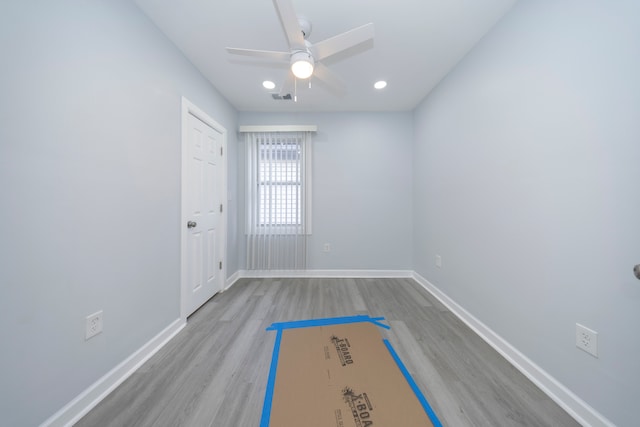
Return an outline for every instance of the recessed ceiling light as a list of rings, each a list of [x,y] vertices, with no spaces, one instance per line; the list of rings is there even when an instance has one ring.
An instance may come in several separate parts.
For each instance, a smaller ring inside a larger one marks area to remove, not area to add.
[[[266,80],[266,81],[263,82],[263,87],[269,90],[271,90],[275,88],[276,86],[274,82]]]
[[[382,80],[381,81],[377,81],[374,85],[374,88],[378,89],[382,89],[386,87],[387,86],[387,82]]]

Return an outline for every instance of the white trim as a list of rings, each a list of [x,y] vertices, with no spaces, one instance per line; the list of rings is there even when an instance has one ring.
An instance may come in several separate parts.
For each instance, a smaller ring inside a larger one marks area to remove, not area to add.
[[[412,278],[436,298],[486,342],[560,406],[584,427],[614,427],[613,423],[608,420],[575,394],[519,351],[499,335],[467,311],[433,284],[419,274],[414,272]]]
[[[240,277],[240,273],[241,272],[237,271],[228,278],[227,279],[225,285],[225,291],[229,289],[232,286],[242,277]]]
[[[413,272],[405,270],[240,270],[235,280],[243,278],[413,278]]]
[[[56,427],[61,426],[70,427],[85,415],[132,374],[184,328],[186,324],[182,319],[177,319],[130,356],[90,386],[48,419],[42,423],[40,427]]]
[[[319,126],[315,125],[244,125],[239,127],[239,133],[262,132],[317,132]]]
[[[189,314],[186,303],[188,288],[186,273],[187,269],[186,262],[187,232],[184,226],[187,222],[188,214],[184,198],[187,191],[187,171],[186,162],[187,158],[188,122],[190,114],[194,116],[218,132],[222,133],[222,148],[223,152],[221,168],[221,174],[224,178],[224,184],[220,186],[220,199],[224,205],[222,215],[224,225],[220,231],[222,269],[218,272],[222,275],[222,280],[220,292],[224,291],[227,266],[227,255],[228,203],[227,192],[228,182],[227,169],[228,165],[227,158],[227,130],[202,110],[183,96],[182,101],[181,124],[181,208],[180,237],[181,241],[180,252],[180,259],[181,278],[180,287],[180,308],[181,318],[185,321]]]

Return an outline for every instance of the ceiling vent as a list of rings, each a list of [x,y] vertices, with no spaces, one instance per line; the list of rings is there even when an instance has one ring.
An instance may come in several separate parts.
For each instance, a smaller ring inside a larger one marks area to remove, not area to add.
[[[276,93],[273,93],[271,94],[274,100],[292,100],[292,96],[291,94],[287,94],[283,96],[282,96]]]

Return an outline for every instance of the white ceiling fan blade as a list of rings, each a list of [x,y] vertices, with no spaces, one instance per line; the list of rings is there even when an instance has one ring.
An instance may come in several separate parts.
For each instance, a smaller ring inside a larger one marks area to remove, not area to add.
[[[311,51],[316,61],[319,61],[335,54],[373,39],[374,35],[374,29],[373,22],[359,27],[314,44],[311,47]]]
[[[284,96],[288,94],[294,94],[295,84],[295,78],[292,72],[290,70],[287,74],[286,78],[280,90],[280,96]]]
[[[306,48],[303,35],[299,25],[297,16],[291,0],[272,0],[276,10],[287,39],[289,46],[291,50],[306,50]]]
[[[281,61],[290,61],[290,56],[291,56],[289,52],[270,51],[262,50],[247,49],[237,48],[231,48],[227,47],[226,49],[228,53],[238,55],[263,58],[272,60]]]
[[[343,81],[334,73],[327,67],[321,63],[316,63],[314,68],[313,77],[317,78],[327,89],[336,95],[340,96],[344,96],[347,92],[346,87]]]

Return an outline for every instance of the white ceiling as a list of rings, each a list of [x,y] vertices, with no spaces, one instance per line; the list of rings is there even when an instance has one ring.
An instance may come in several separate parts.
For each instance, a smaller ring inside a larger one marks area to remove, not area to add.
[[[307,18],[314,25],[309,41],[317,42],[370,22],[375,26],[375,41],[352,50],[353,56],[337,55],[322,62],[342,79],[348,89],[346,94],[339,97],[314,80],[310,90],[305,83],[299,83],[297,88],[298,102],[274,100],[268,91],[261,86],[264,80],[273,80],[278,86],[282,84],[288,71],[288,64],[276,64],[263,60],[228,54],[225,47],[288,51],[287,43],[272,0],[134,0],[144,12],[167,35],[214,86],[240,111],[405,111],[413,109],[431,90],[513,5],[514,0],[291,0],[297,13]],[[388,82],[387,89],[375,90],[372,84],[381,78]]]

